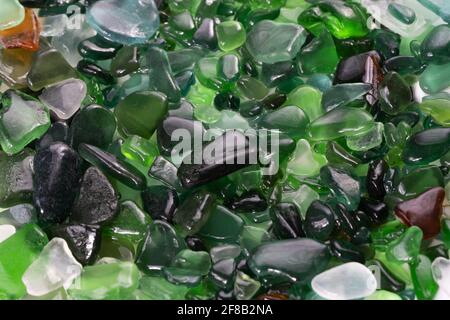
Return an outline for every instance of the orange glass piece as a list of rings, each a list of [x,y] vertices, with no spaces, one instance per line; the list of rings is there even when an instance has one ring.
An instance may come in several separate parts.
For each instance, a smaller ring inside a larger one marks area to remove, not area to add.
[[[40,26],[38,18],[32,9],[26,7],[25,13],[25,17],[24,21],[20,24],[18,26],[0,31],[0,42],[4,47],[8,49],[19,48],[35,51],[39,49],[39,44]]]

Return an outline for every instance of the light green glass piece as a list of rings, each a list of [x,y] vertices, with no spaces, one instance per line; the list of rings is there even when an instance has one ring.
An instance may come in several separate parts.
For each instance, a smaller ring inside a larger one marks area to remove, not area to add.
[[[397,146],[403,146],[406,141],[411,135],[411,128],[406,122],[402,121],[396,126],[389,122],[384,124],[384,135],[386,143],[389,147],[393,148]]]
[[[383,133],[384,127],[382,122],[376,122],[374,126],[367,131],[350,136],[346,138],[347,145],[351,150],[358,151],[366,151],[381,145],[383,138]]]
[[[248,121],[238,113],[234,111],[229,110],[225,110],[221,112],[221,116],[219,120],[216,122],[210,125],[210,128],[216,128],[225,130],[229,129],[246,130],[250,128]]]
[[[261,286],[260,282],[251,278],[251,277],[241,271],[237,271],[233,292],[237,300],[249,300],[253,298],[253,297],[258,291]]]
[[[246,32],[244,26],[240,22],[236,21],[225,21],[216,26],[216,31],[218,42],[219,48],[223,51],[231,51],[236,49],[240,47],[245,43],[246,39]]]
[[[263,20],[255,25],[248,35],[246,46],[249,52],[255,60],[263,63],[272,64],[279,62],[292,60],[299,52],[306,39],[306,31],[299,25],[287,23],[278,23],[268,20]]]
[[[208,124],[211,124],[216,122],[220,120],[222,113],[219,111],[213,106],[203,105],[199,105],[201,106],[197,106],[194,110],[194,117],[198,120]]]
[[[221,118],[221,112],[217,110],[214,106],[214,100],[216,92],[198,82],[192,86],[186,99],[191,102],[194,106],[194,116],[196,119],[208,124],[216,122]]]
[[[271,10],[278,9],[285,6],[287,0],[250,0],[248,1],[252,8],[257,9],[269,9]]]
[[[438,65],[430,64],[425,70],[420,77],[419,83],[421,88],[427,93],[432,94],[437,93],[446,89],[450,86],[450,62],[442,65]]]
[[[364,299],[365,300],[402,300],[402,298],[397,294],[389,291],[383,290],[377,290],[376,292],[369,296]]]
[[[330,111],[309,124],[309,138],[314,141],[331,140],[345,136],[351,136],[366,131],[371,128],[374,124],[372,116],[369,113],[362,109],[347,107],[340,107]]]
[[[208,56],[200,59],[197,63],[195,69],[195,74],[199,82],[207,88],[215,90],[219,90],[226,85],[226,82],[219,77],[218,72],[218,66],[220,57],[216,56]]]
[[[192,271],[200,275],[207,275],[211,267],[211,259],[208,253],[204,251],[194,251],[186,249],[179,252],[175,257],[171,265],[173,267],[182,269]]]
[[[386,251],[386,258],[394,262],[401,263],[414,263],[418,258],[420,251],[421,244],[423,237],[423,233],[421,229],[415,226],[411,226],[413,227],[408,228],[404,234],[400,237],[389,244]]]
[[[400,264],[396,262],[394,262],[390,260],[386,257],[386,253],[377,250],[375,254],[375,258],[383,263],[384,266],[395,276],[402,281],[408,285],[412,284],[412,281],[410,272],[408,264]]]
[[[48,242],[47,236],[36,224],[28,224],[20,229],[12,236],[0,243],[0,295],[10,299],[16,299],[20,298],[26,294],[26,288],[22,281],[22,276],[39,254]]]
[[[410,265],[411,273],[414,289],[416,295],[419,300],[432,300],[436,294],[438,290],[438,286],[433,278],[430,259],[424,255],[419,255],[416,263]]]
[[[121,153],[132,163],[144,167],[148,169],[152,164],[155,159],[159,154],[158,146],[153,141],[145,139],[139,136],[134,135],[127,138],[121,146]]]
[[[297,142],[296,148],[287,166],[287,173],[303,178],[316,176],[320,173],[320,168],[327,164],[327,160],[326,157],[313,151],[308,141],[304,139],[302,139]]]
[[[182,285],[176,285],[171,283],[162,277],[151,277],[145,276],[140,279],[139,287],[141,292],[144,294],[146,299],[151,300],[184,300],[189,287]]]
[[[240,245],[244,248],[250,253],[257,247],[262,243],[270,241],[272,237],[265,229],[258,227],[247,225],[244,228],[240,238]]]
[[[0,100],[3,107],[0,111],[0,143],[3,150],[9,154],[15,154],[21,151],[32,141],[41,137],[47,131],[50,126],[50,119],[49,112],[46,106],[34,98],[18,91],[7,91]]]
[[[186,99],[192,103],[195,107],[204,106],[213,106],[214,104],[214,100],[216,93],[214,90],[208,88],[201,84],[201,83],[198,82],[192,86]]]
[[[25,17],[25,8],[20,4],[18,0],[7,0],[5,1],[1,1],[0,4],[2,8],[0,12],[0,31],[3,30],[15,27],[23,22]]]
[[[450,100],[446,99],[430,99],[422,102],[419,106],[420,110],[432,116],[434,121],[439,124],[446,127],[450,126]]]
[[[250,100],[254,99],[257,100],[261,100],[269,94],[269,90],[262,82],[257,79],[250,77],[245,76],[238,81],[237,88],[239,95],[244,97]]]
[[[290,105],[294,105],[302,109],[307,115],[311,121],[315,120],[323,114],[322,104],[322,93],[314,87],[306,85],[301,85],[288,94],[287,99],[284,105],[286,106]]]
[[[122,299],[134,291],[138,287],[140,275],[139,271],[134,263],[130,262],[120,262],[114,261],[110,263],[103,263],[85,267],[80,277],[74,281],[68,292],[71,297],[76,300],[117,300]]]
[[[186,10],[188,10],[194,17],[196,14],[197,10],[200,5],[202,1],[200,0],[168,0],[167,2],[172,13],[176,14],[181,13]]]

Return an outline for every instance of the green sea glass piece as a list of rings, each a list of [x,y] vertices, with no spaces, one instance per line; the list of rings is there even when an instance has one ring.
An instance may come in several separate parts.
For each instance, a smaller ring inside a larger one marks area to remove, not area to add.
[[[333,36],[339,39],[354,38],[366,36],[368,32],[367,21],[367,15],[358,3],[350,3],[340,0],[325,0],[319,2],[308,9],[301,13],[298,19],[298,23],[317,36],[325,29],[331,32]]]
[[[27,269],[37,257],[48,241],[47,237],[43,231],[35,224],[29,224],[18,230],[13,236],[0,243],[0,294],[11,299],[16,299],[20,298],[26,294],[26,288],[22,281],[22,277]]]
[[[245,43],[246,39],[246,32],[243,25],[237,21],[225,21],[217,25],[216,29],[218,41],[219,48],[224,51],[231,51],[236,49],[240,47]]]
[[[18,204],[30,202],[32,201],[33,189],[33,178],[32,163],[35,152],[30,149],[24,149],[23,151],[13,156],[9,156],[1,151],[0,156],[0,174],[2,178],[0,182],[0,207],[9,207]]]
[[[430,259],[424,255],[419,255],[416,263],[410,265],[411,275],[415,293],[418,299],[423,300],[432,300],[437,292],[438,290],[438,285],[433,278]]]
[[[173,284],[168,281],[162,277],[151,277],[145,276],[140,279],[139,286],[140,291],[145,294],[145,299],[154,300],[184,300],[189,289],[189,287],[183,285],[179,285]]]
[[[34,56],[30,71],[27,77],[27,83],[31,90],[38,91],[47,86],[72,78],[78,78],[76,71],[71,67],[60,52],[53,48],[41,45],[41,49]]]
[[[272,242],[263,244],[257,248],[250,258],[249,262],[249,266],[259,280],[266,284],[272,284],[272,285],[299,281],[306,282],[314,276],[324,270],[330,258],[328,251],[325,245],[314,240],[306,239],[285,240]]]
[[[0,144],[3,150],[9,154],[14,154],[21,151],[32,141],[41,137],[47,130],[50,126],[50,118],[48,108],[36,99],[22,92],[9,90],[1,98],[1,103],[3,107],[0,111]]]
[[[428,114],[439,124],[446,127],[450,127],[450,100],[446,99],[430,99],[422,102],[419,106],[420,110]]]
[[[309,44],[302,48],[299,58],[302,71],[308,74],[321,73],[330,74],[334,72],[339,61],[339,59],[333,39],[329,32],[325,30],[317,37],[312,40]]]
[[[176,232],[173,227],[166,222],[157,220],[151,224],[143,241],[141,242],[136,259],[136,263],[142,271],[148,274],[154,274],[160,272],[162,268],[170,265],[177,254],[182,250],[186,248],[184,241]]]
[[[247,37],[246,47],[255,60],[261,62],[271,64],[284,61],[292,60],[299,52],[306,39],[306,32],[302,27],[294,24],[284,23],[277,23],[269,20],[265,20],[256,24],[250,32]]]
[[[413,24],[416,19],[416,15],[414,11],[406,6],[399,4],[395,3],[391,3],[388,7],[388,10],[390,14],[405,24]]]
[[[70,296],[76,300],[119,300],[124,299],[137,288],[140,276],[139,271],[135,264],[131,262],[125,262],[113,261],[109,263],[103,263],[85,267],[80,277],[76,279],[68,291]]]
[[[114,111],[117,118],[119,129],[127,135],[137,135],[146,139],[150,138],[168,111],[168,101],[165,95],[159,92],[149,91],[139,91],[128,96],[118,104]]]
[[[361,109],[349,107],[341,107],[332,110],[313,121],[309,125],[309,136],[313,141],[332,140],[344,136],[351,136],[365,131],[374,125],[373,119],[371,115],[365,111]]]
[[[413,227],[408,228],[402,236],[390,243],[386,251],[387,260],[388,259],[394,262],[401,263],[415,263],[419,256],[421,243],[423,238],[423,233],[421,229],[415,226],[411,226]]]
[[[450,72],[450,62],[445,64],[441,65],[430,64],[423,72],[420,78],[420,87],[427,93],[432,94],[437,93],[449,87],[450,85],[450,78],[448,75]]]
[[[322,93],[314,87],[306,85],[301,85],[292,91],[288,94],[287,99],[285,103],[285,106],[294,105],[300,108],[304,111],[311,121],[315,120],[323,114],[322,105],[321,106],[322,97]]]

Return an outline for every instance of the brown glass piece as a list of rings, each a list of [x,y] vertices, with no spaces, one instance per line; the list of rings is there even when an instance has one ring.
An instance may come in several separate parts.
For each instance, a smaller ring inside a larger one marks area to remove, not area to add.
[[[440,187],[436,187],[425,192],[413,199],[399,203],[395,209],[396,216],[400,218],[405,225],[412,226],[417,226],[424,232],[424,239],[428,239],[434,237],[440,233],[440,222],[443,211],[443,203],[445,196],[445,190]]]
[[[39,41],[40,27],[38,18],[32,9],[26,7],[25,12],[25,17],[23,22],[17,26],[7,29],[0,31],[0,42],[5,48],[10,49],[20,48],[35,51],[39,49]]]

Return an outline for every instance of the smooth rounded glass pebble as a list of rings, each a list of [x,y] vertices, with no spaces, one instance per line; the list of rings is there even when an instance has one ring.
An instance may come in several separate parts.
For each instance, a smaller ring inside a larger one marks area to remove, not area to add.
[[[5,224],[6,225],[0,225],[0,243],[12,236],[16,231],[16,229],[14,226]]]
[[[433,275],[433,276],[442,291],[446,292],[446,294],[450,296],[450,260],[440,257],[439,257],[434,261],[433,262],[431,267]]]
[[[0,300],[383,300],[449,300],[450,198],[450,69],[450,1],[437,0],[0,0]]]
[[[42,296],[62,287],[68,290],[74,279],[78,277],[82,271],[82,267],[73,256],[66,242],[60,238],[53,238],[44,248],[39,256],[29,267],[21,279],[27,288],[27,294],[34,296]]]
[[[364,298],[373,294],[377,288],[377,280],[370,270],[362,264],[353,262],[351,262],[335,267],[319,274],[311,280],[311,285],[316,294],[326,299],[333,300],[351,300]]]
[[[146,42],[154,35],[158,28],[160,21],[157,9],[153,0],[142,0],[138,1],[130,0],[102,0],[97,2],[89,8],[87,15],[87,21],[94,29],[106,39],[116,43],[127,45],[142,44]]]

